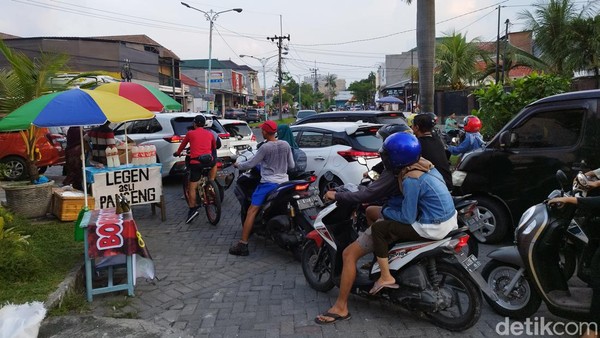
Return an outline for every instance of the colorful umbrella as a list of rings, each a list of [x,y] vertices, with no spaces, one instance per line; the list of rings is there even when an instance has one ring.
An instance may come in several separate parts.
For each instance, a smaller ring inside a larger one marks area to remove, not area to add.
[[[77,88],[65,91],[44,95],[27,103],[0,120],[0,131],[11,131],[28,129],[32,124],[40,127],[101,125],[107,121],[114,122],[121,122],[140,119],[148,119],[155,116],[152,112],[131,101],[112,94],[101,91],[85,90]]]
[[[28,129],[32,125],[40,127],[63,126],[75,126],[98,125],[104,124],[107,120],[111,122],[122,122],[141,119],[149,119],[154,117],[154,113],[131,101],[113,94],[99,91],[84,90],[77,88],[70,90],[44,95],[25,104],[9,114],[0,121],[0,131],[11,131]],[[82,163],[84,195],[87,195],[87,190],[84,155],[84,148],[82,145]],[[81,127],[80,132],[80,138],[83,146],[83,135]],[[87,208],[87,197],[84,204]]]
[[[103,84],[94,89],[96,90],[109,92],[130,100],[151,111],[162,111],[163,109],[174,110],[181,110],[182,105],[166,94],[156,88],[148,85],[130,82],[115,82],[111,83]]]

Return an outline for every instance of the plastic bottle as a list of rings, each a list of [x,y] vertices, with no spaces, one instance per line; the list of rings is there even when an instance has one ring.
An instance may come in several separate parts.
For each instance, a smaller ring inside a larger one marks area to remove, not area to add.
[[[105,155],[107,163],[107,167],[111,168],[115,166],[113,154],[112,156],[112,149],[110,146],[105,149]]]
[[[139,147],[137,146],[133,146],[131,149],[132,156],[132,160],[131,164],[134,165],[138,165],[139,159]]]
[[[117,147],[113,147],[112,150],[114,166],[116,167],[120,167],[121,166],[119,154],[119,151]]]
[[[156,148],[156,146],[155,145],[151,145],[151,159],[150,163],[153,164],[157,163]]]

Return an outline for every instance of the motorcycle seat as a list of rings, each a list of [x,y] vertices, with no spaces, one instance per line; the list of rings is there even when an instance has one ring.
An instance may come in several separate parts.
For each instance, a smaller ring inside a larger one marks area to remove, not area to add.
[[[453,230],[446,235],[445,238],[452,237],[459,234],[464,233],[468,230],[468,227],[464,226],[465,227],[461,227],[455,230]]]

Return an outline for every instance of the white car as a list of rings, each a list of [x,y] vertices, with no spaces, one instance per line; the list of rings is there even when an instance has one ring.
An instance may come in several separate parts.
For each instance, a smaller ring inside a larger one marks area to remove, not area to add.
[[[376,136],[377,131],[383,125],[358,122],[338,122],[334,123],[312,123],[290,126],[298,146],[307,154],[307,166],[306,171],[313,171],[317,177],[317,183],[322,196],[329,185],[337,186],[348,183],[359,184],[367,167],[358,163],[358,157],[364,157],[367,161],[367,165],[369,169],[380,162],[380,156],[378,152],[382,144],[382,140]]]
[[[232,147],[238,149],[244,149],[249,146],[256,150],[257,143],[256,138],[252,130],[249,126],[247,122],[239,120],[224,119],[220,119],[219,121],[223,127],[230,135],[229,147]]]
[[[127,137],[138,145],[155,145],[157,154],[157,161],[162,164],[162,177],[184,173],[185,169],[184,156],[174,157],[173,154],[178,148],[185,135],[192,127],[194,118],[198,113],[180,112],[173,112],[171,113],[155,113],[154,118],[146,120],[138,120],[120,124],[114,129],[116,137],[120,138],[124,138],[124,128],[127,127]],[[229,159],[232,155],[229,150],[230,146],[230,135],[213,115],[203,114],[207,120],[207,125],[212,130],[217,133],[221,141],[222,145],[217,151],[217,157],[222,158]]]

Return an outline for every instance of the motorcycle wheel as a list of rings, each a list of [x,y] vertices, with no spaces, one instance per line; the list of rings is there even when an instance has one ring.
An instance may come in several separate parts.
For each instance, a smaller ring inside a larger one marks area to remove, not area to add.
[[[432,313],[425,314],[434,324],[442,328],[452,331],[463,331],[473,326],[480,319],[482,308],[482,304],[481,293],[478,287],[465,270],[455,264],[442,261],[437,261],[437,276],[440,281],[439,288],[449,289],[452,296],[451,307]]]
[[[307,240],[302,250],[301,263],[304,276],[310,286],[314,289],[321,292],[326,292],[330,290],[334,287],[332,272],[332,257],[330,257],[329,251],[325,247],[319,248],[313,240]]]
[[[486,301],[497,314],[515,319],[522,320],[528,318],[536,313],[541,304],[541,299],[527,278],[523,277],[507,297],[501,292],[505,286],[509,284],[512,279],[519,269],[519,267],[514,265],[494,260],[487,263],[482,271],[482,275],[491,289],[498,297],[498,301],[493,301],[484,294]]]

